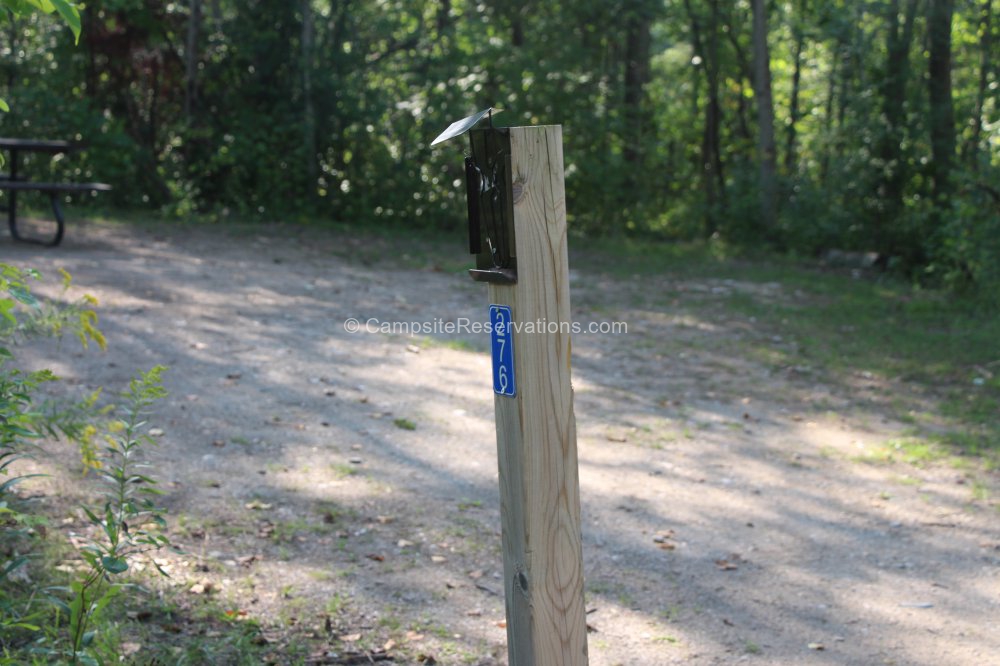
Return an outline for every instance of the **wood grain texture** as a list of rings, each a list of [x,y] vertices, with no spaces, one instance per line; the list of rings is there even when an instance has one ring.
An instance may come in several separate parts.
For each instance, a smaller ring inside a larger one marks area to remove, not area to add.
[[[514,365],[517,384],[516,397],[495,396],[501,500],[509,662],[512,666],[581,666],[588,663],[583,583],[578,470],[570,359],[570,307],[561,126],[511,128],[511,163],[515,191],[514,218],[519,281],[514,285],[489,285],[491,303],[510,305],[514,322],[536,329],[513,330]]]

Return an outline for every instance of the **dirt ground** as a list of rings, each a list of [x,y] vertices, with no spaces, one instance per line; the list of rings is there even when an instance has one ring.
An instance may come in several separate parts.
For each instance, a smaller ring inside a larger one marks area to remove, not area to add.
[[[96,295],[109,351],[78,351],[70,340],[29,350],[30,365],[50,367],[66,380],[58,390],[73,396],[97,385],[120,391],[135,371],[164,363],[169,394],[151,421],[162,433],[151,456],[166,496],[172,537],[187,553],[167,556],[172,584],[193,607],[210,603],[260,621],[277,662],[293,637],[316,664],[346,651],[385,648],[397,663],[506,664],[498,486],[488,340],[476,335],[410,337],[376,332],[347,333],[343,321],[486,321],[487,290],[450,265],[464,262],[460,240],[411,253],[405,242],[300,227],[208,228],[89,225],[70,227],[63,247],[50,249],[2,243],[0,260],[37,268],[52,278],[38,290],[59,298],[56,267],[68,269],[79,289]],[[907,430],[884,405],[912,388],[867,374],[829,383],[806,368],[774,369],[741,352],[751,346],[783,347],[780,323],[745,319],[713,304],[736,291],[751,299],[794,299],[800,296],[780,284],[614,277],[573,264],[572,306],[577,321],[625,321],[628,334],[575,336],[573,343],[590,660],[594,666],[671,664],[1000,665],[1000,521],[997,473],[977,476],[990,492],[973,493],[968,472],[946,465],[869,464],[858,459]],[[45,487],[68,502],[81,493],[79,457],[70,447],[52,444],[60,463]],[[81,514],[67,507],[65,533],[82,530]]]

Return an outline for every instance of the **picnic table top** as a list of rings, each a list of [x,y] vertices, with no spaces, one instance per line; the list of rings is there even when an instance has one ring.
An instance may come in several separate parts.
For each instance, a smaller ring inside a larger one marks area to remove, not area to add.
[[[6,138],[0,137],[0,149],[23,150],[41,152],[46,152],[55,154],[69,151],[73,148],[74,144],[68,141],[13,138]]]

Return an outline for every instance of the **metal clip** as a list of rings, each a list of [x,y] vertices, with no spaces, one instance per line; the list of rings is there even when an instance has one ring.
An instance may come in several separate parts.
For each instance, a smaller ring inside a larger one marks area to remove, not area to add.
[[[465,159],[465,167],[470,254],[476,254],[476,268],[470,270],[471,277],[478,281],[505,284],[512,284],[517,282],[510,154],[510,138],[508,128],[495,128],[492,122],[493,109],[489,108],[453,123],[432,142],[432,146],[468,132],[470,137],[470,153]],[[489,127],[473,129],[475,125],[489,115]]]

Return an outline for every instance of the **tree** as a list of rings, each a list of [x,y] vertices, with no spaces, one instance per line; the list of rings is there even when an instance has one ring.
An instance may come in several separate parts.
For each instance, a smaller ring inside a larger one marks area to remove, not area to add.
[[[312,0],[301,0],[302,21],[301,40],[302,60],[303,122],[303,154],[307,179],[307,186],[306,193],[310,198],[314,195],[317,176],[316,113],[313,96],[312,73],[314,58],[314,18],[312,6]]]
[[[624,157],[627,167],[636,170],[640,168],[643,153],[645,128],[646,124],[644,114],[645,87],[648,82],[650,73],[650,32],[652,17],[648,3],[640,1],[627,5],[625,22],[624,105],[625,138]]]
[[[993,65],[991,54],[993,46],[993,31],[992,26],[993,8],[993,0],[983,0],[980,7],[979,34],[979,73],[977,85],[975,106],[972,119],[972,131],[966,144],[965,151],[968,160],[972,165],[978,171],[983,127],[983,115],[986,104],[990,73]]]
[[[951,172],[956,146],[956,133],[953,104],[951,71],[952,65],[951,36],[954,5],[952,0],[929,0],[928,22],[929,40],[928,79],[929,102],[928,117],[932,153],[930,171],[934,201],[939,210],[947,206],[947,198],[951,191]]]
[[[707,101],[705,105],[704,118],[699,164],[705,197],[706,214],[705,219],[705,236],[711,236],[717,231],[719,222],[717,208],[724,199],[725,183],[720,148],[720,135],[721,113],[719,82],[719,14],[718,0],[708,0],[710,10],[707,28],[708,36],[707,45],[703,37],[702,18],[692,9],[691,0],[684,0],[691,25],[691,37],[694,54],[693,61],[704,70],[707,84]]]
[[[786,173],[790,174],[794,173],[797,160],[796,152],[797,125],[800,115],[799,109],[802,75],[802,60],[806,34],[805,24],[808,0],[800,0],[793,7],[791,21],[792,34],[794,39],[793,58],[792,64],[793,68],[786,135],[784,165]]]
[[[764,0],[753,0],[753,79],[757,110],[758,131],[759,189],[761,224],[764,237],[773,240],[777,222],[777,178],[773,99],[770,66],[770,54],[768,46],[767,8]]]
[[[202,19],[202,5],[201,0],[189,0],[189,15],[188,19],[185,52],[185,83],[184,114],[189,125],[193,123],[193,112],[197,90],[198,52],[198,42]]]
[[[878,182],[879,209],[874,222],[874,243],[877,250],[887,256],[898,251],[891,229],[900,213],[908,174],[903,148],[905,127],[906,93],[909,76],[910,51],[918,0],[908,0],[904,15],[900,26],[900,0],[891,0],[888,5],[886,18],[888,26],[885,63],[881,89],[881,108],[884,125],[880,134],[879,157],[882,163],[882,177]]]

